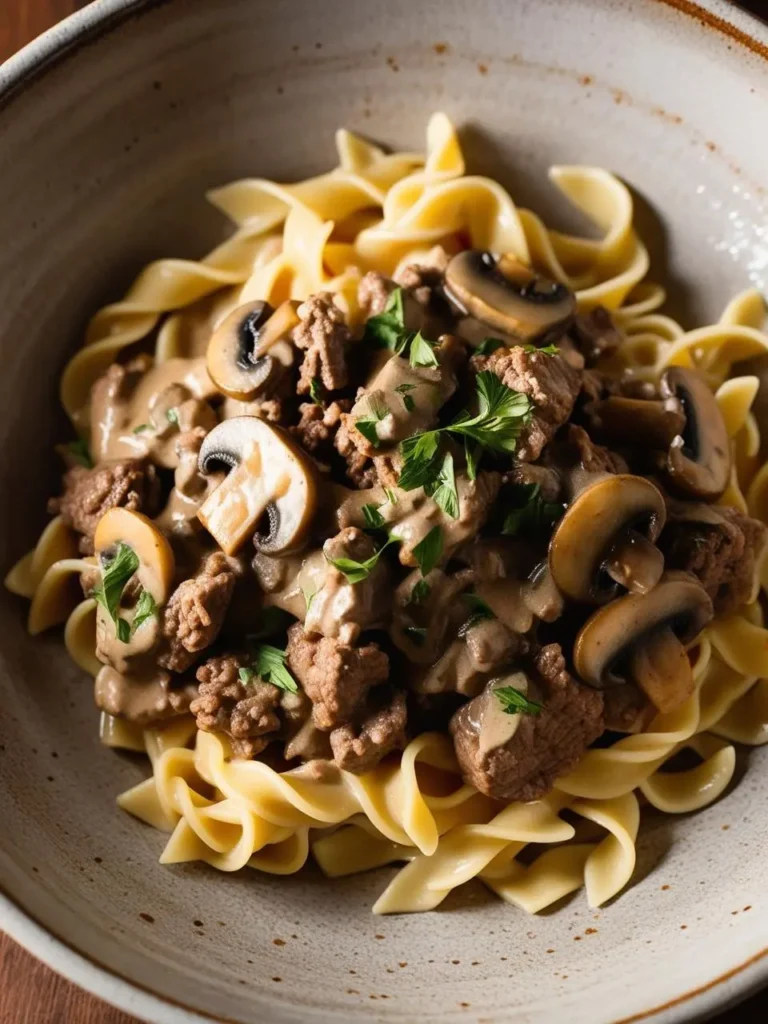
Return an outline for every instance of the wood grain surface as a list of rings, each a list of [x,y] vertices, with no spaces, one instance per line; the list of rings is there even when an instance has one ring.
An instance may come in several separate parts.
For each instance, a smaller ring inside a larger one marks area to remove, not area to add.
[[[0,933],[0,1024],[137,1024],[136,1020],[92,997],[56,974]],[[86,4],[86,0],[0,0],[0,63],[44,30]],[[733,1010],[718,1017],[714,1024],[741,1024],[768,1020],[768,994],[760,994]],[[768,6],[766,0],[754,0],[743,5],[764,16]]]

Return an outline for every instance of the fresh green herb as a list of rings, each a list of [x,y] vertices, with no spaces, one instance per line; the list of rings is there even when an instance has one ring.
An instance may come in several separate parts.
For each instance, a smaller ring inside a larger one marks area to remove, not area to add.
[[[152,425],[149,423],[143,423],[133,428],[132,433],[135,434],[139,434],[143,433],[152,429]]]
[[[552,344],[540,347],[532,344],[524,345],[524,351],[529,354],[540,353],[549,356],[560,355],[560,350],[556,345]]]
[[[130,626],[130,635],[133,636],[142,624],[149,619],[155,616],[157,609],[156,603],[151,593],[144,588],[140,595],[136,605],[133,619]]]
[[[415,402],[413,398],[409,393],[417,388],[418,385],[404,383],[397,386],[394,390],[401,395],[405,409],[409,412],[412,412],[415,408]]]
[[[442,531],[440,526],[436,524],[427,534],[413,549],[413,555],[421,571],[422,577],[427,576],[432,569],[438,564],[442,557],[444,548]]]
[[[533,536],[549,533],[564,511],[564,505],[560,503],[550,503],[542,500],[539,484],[519,484],[508,490],[511,506],[506,509],[501,531],[502,535],[511,536],[525,535]]]
[[[293,693],[298,693],[298,685],[289,671],[285,666],[286,651],[263,643],[256,649],[253,661],[253,668],[255,672],[264,681],[270,683],[280,689]]]
[[[362,510],[366,523],[367,529],[380,529],[384,528],[385,524],[384,518],[379,510],[379,507],[371,503],[363,505]]]
[[[492,337],[486,337],[475,349],[475,354],[480,355],[490,355],[499,348],[503,348],[505,344],[502,340]]]
[[[422,336],[421,332],[417,332],[410,340],[409,360],[412,367],[417,368],[429,367],[431,368],[439,366],[439,362],[435,354],[433,345],[426,339]]]
[[[70,454],[78,463],[86,468],[90,469],[94,467],[94,462],[90,453],[87,442],[83,439],[78,439],[71,442],[66,446]]]
[[[310,382],[310,397],[315,404],[323,406],[324,402],[325,390],[320,379],[316,377],[313,377]]]
[[[509,714],[516,714],[521,713],[535,716],[539,715],[542,710],[542,704],[538,702],[530,700],[516,688],[512,686],[506,686],[495,689],[494,691],[502,706],[504,713]]]
[[[427,629],[423,627],[406,626],[404,630],[405,634],[411,639],[415,646],[423,646],[427,635]]]
[[[102,575],[100,583],[93,589],[93,596],[104,609],[115,624],[117,637],[126,644],[130,638],[130,624],[119,617],[119,607],[123,592],[129,580],[139,568],[139,558],[130,546],[121,541],[111,559],[102,561]]]
[[[178,409],[174,407],[167,409],[166,416],[168,422],[178,427],[180,425]]]
[[[435,478],[439,470],[439,461],[437,456],[440,439],[440,430],[432,430],[413,435],[400,443],[400,451],[403,458],[403,463],[398,482],[399,487],[407,491],[421,487]]]
[[[403,289],[398,287],[389,296],[385,307],[382,313],[367,319],[363,341],[379,348],[386,348],[396,351],[405,330],[404,318]]]
[[[302,585],[302,593],[305,601],[306,613],[309,614],[313,602],[318,592],[317,590],[311,590],[309,587]]]
[[[464,445],[467,475],[469,479],[473,481],[476,479],[478,466],[481,454],[480,446],[473,442],[466,436],[464,440]]]
[[[384,493],[386,496],[388,502],[393,505],[397,504],[399,499],[393,489],[384,488]]]
[[[252,646],[257,642],[280,632],[285,629],[291,618],[283,609],[273,606],[268,606],[261,609],[259,625],[255,631],[247,635],[246,640]]]
[[[397,542],[397,538],[389,537],[386,542],[367,559],[362,562],[347,558],[330,559],[326,557],[328,562],[344,575],[349,584],[356,584],[363,581],[369,577],[384,550],[392,544]]]
[[[459,635],[464,636],[468,631],[481,622],[496,618],[495,614],[485,601],[484,601],[476,595],[471,593],[466,593],[462,595],[465,602],[469,605],[471,612],[470,616],[462,625],[459,630]]]
[[[436,478],[424,485],[425,494],[433,499],[446,514],[455,519],[459,517],[459,498],[455,478],[453,456],[446,452]]]
[[[368,403],[370,414],[368,417],[364,417],[355,421],[355,427],[369,442],[374,448],[378,448],[381,443],[377,430],[377,423],[381,421],[388,415],[389,411],[387,407],[376,398],[370,397]]]
[[[407,603],[408,605],[419,606],[423,605],[429,598],[431,591],[430,585],[422,578],[416,582],[410,593]]]
[[[241,682],[246,685],[253,679],[255,674],[253,669],[249,667],[240,667],[238,671],[238,675]]]

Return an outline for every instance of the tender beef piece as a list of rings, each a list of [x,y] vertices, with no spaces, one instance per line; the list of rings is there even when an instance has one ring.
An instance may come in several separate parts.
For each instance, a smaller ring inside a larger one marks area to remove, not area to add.
[[[672,519],[668,521],[659,542],[664,555],[666,568],[686,571],[697,577],[712,600],[716,614],[728,614],[746,604],[751,595],[754,581],[756,562],[765,544],[768,531],[761,522],[744,515],[735,508],[718,507],[709,511],[708,519],[718,517],[716,522],[698,522],[693,519]]]
[[[395,282],[374,271],[369,271],[363,276],[358,287],[358,303],[365,319],[375,316],[383,312],[390,294],[396,286]]]
[[[521,346],[497,349],[491,356],[474,355],[470,361],[470,367],[476,373],[489,370],[496,374],[507,387],[527,395],[533,404],[531,420],[520,433],[516,453],[519,460],[534,463],[555,433],[569,419],[581,385],[581,374],[561,355],[549,355],[539,352],[530,352]]]
[[[548,466],[515,461],[510,470],[503,474],[503,484],[509,483],[527,486],[533,485],[540,487],[540,495],[543,501],[553,503],[558,501],[561,493],[561,482],[559,473],[554,469]]]
[[[229,654],[210,659],[198,668],[196,676],[199,683],[198,696],[191,702],[190,711],[195,715],[198,728],[204,731],[226,733],[231,739],[235,757],[251,759],[265,749],[280,728],[280,720],[275,710],[280,703],[281,691],[276,687],[257,678],[245,683],[239,677],[239,670],[245,667],[246,660]]]
[[[389,676],[389,660],[375,643],[356,648],[341,643],[338,639],[305,634],[302,624],[296,623],[288,629],[287,664],[313,703],[313,721],[319,729],[330,730],[353,719],[364,703],[369,690]]]
[[[328,455],[333,448],[335,439],[341,424],[342,414],[348,411],[352,404],[348,399],[340,402],[332,402],[326,407],[313,403],[303,403],[299,408],[301,418],[298,424],[290,428],[290,432],[296,436],[303,448],[310,453]]]
[[[330,742],[335,763],[340,768],[358,775],[371,770],[389,753],[404,748],[406,741],[405,730],[407,714],[404,692],[396,692],[381,706],[367,714],[359,725],[347,723],[330,732]]]
[[[512,632],[497,618],[480,620],[465,632],[464,638],[470,663],[478,672],[485,673],[494,672],[508,665],[525,647],[525,640],[517,633]]]
[[[326,561],[324,580],[311,602],[304,621],[305,633],[333,637],[348,645],[354,645],[363,630],[384,626],[391,615],[391,590],[389,567],[383,559],[379,560],[366,579],[352,585],[332,563],[344,558],[363,563],[375,555],[376,547],[371,537],[358,528],[346,527],[323,543],[323,551]]]
[[[79,546],[83,554],[93,554],[93,536],[97,525],[102,516],[113,507],[123,507],[132,511],[143,511],[152,515],[155,511],[159,495],[159,483],[154,466],[143,461],[130,459],[118,461],[104,462],[92,469],[76,466],[66,472],[63,479],[64,495],[49,502],[49,511],[53,514],[61,514],[66,522],[82,535]]]
[[[604,307],[598,306],[588,313],[577,315],[569,333],[571,337],[582,354],[587,366],[593,366],[601,356],[611,352],[620,347],[623,341],[623,336],[614,324],[610,312]]]
[[[551,644],[541,649],[533,661],[530,694],[544,706],[538,716],[522,714],[514,735],[503,745],[483,751],[480,746],[480,730],[473,724],[481,709],[475,703],[491,699],[491,695],[485,693],[466,704],[453,716],[450,726],[458,759],[466,780],[488,796],[507,801],[529,801],[541,798],[551,789],[556,779],[573,768],[588,747],[603,731],[603,697],[600,692],[579,684],[566,671],[564,658],[559,645]]]
[[[318,378],[330,392],[343,387],[349,382],[345,354],[345,349],[351,336],[341,309],[334,303],[332,293],[323,292],[309,297],[297,310],[301,323],[294,329],[293,336],[296,346],[306,351],[302,365],[297,390],[299,394],[309,394],[312,378]]]
[[[363,490],[375,486],[378,481],[378,475],[373,461],[360,451],[353,439],[353,433],[356,429],[352,417],[346,413],[342,413],[341,420],[334,440],[334,444],[338,452],[347,463],[347,476],[355,488]]]
[[[161,666],[175,672],[183,672],[193,664],[199,654],[213,643],[218,635],[233,593],[236,576],[224,553],[217,552],[208,557],[200,574],[181,583],[172,594],[163,614],[161,649],[157,661]]]
[[[621,455],[593,442],[587,432],[581,427],[570,422],[546,452],[543,461],[546,466],[559,472],[566,491],[570,491],[579,483],[578,476],[579,470],[589,474],[628,473],[628,465]]]

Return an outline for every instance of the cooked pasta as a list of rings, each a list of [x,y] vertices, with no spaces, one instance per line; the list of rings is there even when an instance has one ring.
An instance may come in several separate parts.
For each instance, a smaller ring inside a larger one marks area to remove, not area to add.
[[[445,731],[416,731],[401,750],[360,773],[312,758],[298,767],[263,756],[255,745],[243,760],[237,736],[185,713],[154,722],[102,710],[102,743],[148,754],[153,774],[118,798],[119,807],[168,835],[161,862],[203,861],[225,872],[250,867],[277,875],[296,872],[311,855],[329,878],[403,862],[372,909],[377,913],[431,910],[463,883],[477,878],[505,901],[535,914],[583,886],[590,906],[601,906],[631,882],[641,812],[686,813],[704,808],[724,793],[734,777],[736,745],[768,742],[768,630],[764,627],[759,588],[768,586],[766,559],[759,551],[747,595],[686,639],[693,684],[672,707],[652,703],[639,731],[614,730],[609,742],[591,746],[536,799],[508,800],[470,785],[471,773]],[[598,358],[597,370],[636,382],[636,402],[672,368],[700,373],[719,407],[731,455],[725,484],[716,497],[717,505],[768,524],[768,466],[761,458],[761,420],[755,405],[761,385],[755,361],[768,353],[762,297],[752,290],[735,297],[715,325],[687,330],[663,313],[664,289],[647,279],[649,254],[634,229],[632,196],[624,184],[601,167],[553,167],[551,182],[594,226],[596,237],[578,237],[550,229],[536,213],[519,208],[498,181],[467,174],[457,135],[445,115],[435,114],[428,126],[426,155],[386,152],[343,130],[337,134],[338,168],[290,186],[252,178],[213,191],[208,199],[237,226],[232,238],[199,262],[162,259],[144,269],[123,299],[97,312],[61,381],[61,401],[80,435],[87,435],[97,381],[141,342],[155,339],[154,374],[183,364],[188,395],[203,400],[209,396],[197,371],[212,334],[246,303],[263,302],[277,309],[327,291],[358,336],[369,317],[361,300],[360,281],[371,270],[401,282],[409,267],[435,264],[436,249],[450,257],[470,249],[505,254],[573,293],[579,315],[607,309],[623,340]],[[29,633],[64,624],[66,649],[84,671],[101,678],[104,660],[104,597],[78,596],[72,584],[103,565],[98,531],[89,552],[62,511],[5,580],[9,589],[30,601]],[[181,455],[175,464],[175,495],[183,495]],[[270,418],[239,399],[234,412]],[[668,770],[683,751],[691,768]],[[305,628],[318,595],[306,596]],[[132,426],[139,455],[144,423]],[[160,599],[146,577],[142,584],[158,607]],[[212,519],[205,524],[228,555]],[[373,524],[382,528],[386,497]],[[207,423],[185,425],[206,434]]]

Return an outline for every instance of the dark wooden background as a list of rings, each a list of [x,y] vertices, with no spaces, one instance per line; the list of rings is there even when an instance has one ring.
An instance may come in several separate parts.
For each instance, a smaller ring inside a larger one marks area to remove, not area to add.
[[[136,1024],[135,1020],[97,1000],[58,976],[0,933],[0,1024]],[[36,36],[77,9],[86,5],[85,0],[0,0],[0,63]],[[758,996],[735,1010],[721,1016],[715,1024],[744,1024],[749,1021],[766,1021],[768,1017],[768,996]],[[768,9],[768,0],[753,0],[745,5],[764,15]]]

